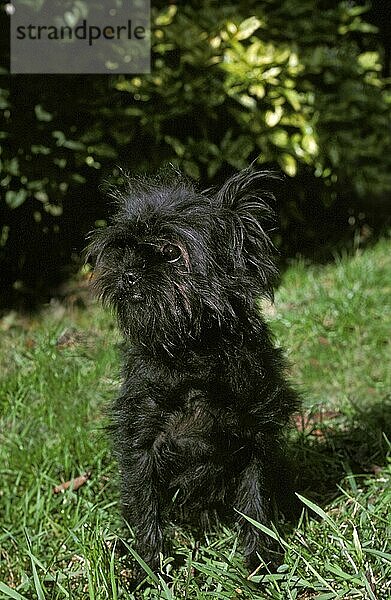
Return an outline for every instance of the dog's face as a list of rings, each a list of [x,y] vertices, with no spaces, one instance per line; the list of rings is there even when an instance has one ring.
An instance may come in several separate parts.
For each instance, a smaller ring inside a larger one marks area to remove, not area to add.
[[[102,299],[116,309],[122,329],[127,336],[149,347],[157,344],[170,352],[200,338],[207,328],[226,326],[236,318],[237,306],[253,302],[254,296],[269,293],[275,270],[271,255],[271,243],[260,222],[271,213],[267,206],[254,190],[255,185],[265,174],[248,169],[231,178],[216,194],[200,193],[176,171],[161,174],[154,178],[129,180],[129,189],[117,198],[119,209],[108,228],[92,232],[89,254],[96,258],[95,284]]]

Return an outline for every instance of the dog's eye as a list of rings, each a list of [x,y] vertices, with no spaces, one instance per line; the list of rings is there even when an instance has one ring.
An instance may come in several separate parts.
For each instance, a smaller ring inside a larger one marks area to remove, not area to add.
[[[180,249],[177,245],[171,244],[166,244],[162,247],[161,252],[167,262],[175,262],[180,258],[182,254]]]

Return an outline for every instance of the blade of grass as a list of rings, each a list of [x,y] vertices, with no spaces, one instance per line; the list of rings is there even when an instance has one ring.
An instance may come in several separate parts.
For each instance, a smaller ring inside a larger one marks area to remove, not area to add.
[[[339,532],[339,530],[337,526],[333,520],[328,516],[326,512],[317,505],[311,501],[297,493],[296,495],[300,500],[302,502],[309,508],[324,520],[327,522],[327,523],[334,531]]]
[[[164,592],[166,600],[175,600],[175,599],[163,578],[162,578],[160,574],[158,574],[158,577],[160,581],[160,584]]]
[[[110,559],[110,578],[112,594],[112,598],[113,600],[117,600],[118,596],[117,590],[117,586],[115,576],[115,550],[116,544],[114,544],[111,554]]]
[[[6,584],[4,582],[0,582],[0,592],[2,592],[7,598],[11,598],[14,600],[28,600],[26,597],[20,594],[15,590],[11,588]]]

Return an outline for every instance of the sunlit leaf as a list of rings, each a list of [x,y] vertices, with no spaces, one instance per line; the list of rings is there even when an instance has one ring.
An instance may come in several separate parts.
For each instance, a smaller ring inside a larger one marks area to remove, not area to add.
[[[364,52],[358,56],[358,61],[361,67],[367,70],[374,70],[378,71],[381,70],[380,58],[378,52]]]
[[[303,136],[302,141],[302,145],[305,150],[312,156],[316,156],[318,152],[318,145],[314,136],[310,134],[307,134]]]
[[[281,106],[277,106],[274,111],[268,110],[270,111],[266,111],[265,116],[265,121],[268,126],[269,127],[273,127],[278,124],[283,114],[283,110]]]
[[[292,155],[286,153],[282,153],[279,158],[279,162],[282,168],[286,174],[292,177],[296,176],[297,168],[297,163],[295,159]]]
[[[262,22],[256,16],[252,16],[242,22],[239,26],[235,37],[239,40],[244,40],[250,37],[258,28],[262,26]]]
[[[159,14],[155,20],[155,24],[158,26],[166,26],[172,23],[173,20],[177,12],[177,8],[178,8],[175,4],[171,4],[171,5],[159,13]]]

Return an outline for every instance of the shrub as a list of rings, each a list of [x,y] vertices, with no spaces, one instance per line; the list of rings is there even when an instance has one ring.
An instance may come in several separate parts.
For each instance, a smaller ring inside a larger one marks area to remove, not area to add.
[[[208,185],[252,161],[283,169],[291,183],[289,194],[282,195],[283,230],[292,236],[292,226],[307,218],[305,207],[318,202],[339,206],[347,198],[352,206],[383,202],[391,188],[391,152],[390,113],[391,94],[381,76],[381,66],[373,27],[364,21],[366,8],[359,3],[306,0],[276,0],[229,2],[222,5],[207,0],[178,5],[156,2],[153,11],[153,73],[140,76],[6,76],[0,85],[0,104],[6,119],[0,133],[3,228],[0,237],[0,260],[7,283],[34,289],[61,278],[60,266],[69,264],[72,251],[80,248],[85,231],[107,213],[99,186],[104,179],[120,176],[117,164],[134,171],[154,169],[167,160],[177,163],[186,173]],[[88,10],[86,1],[66,2],[69,11],[82,4]],[[314,223],[303,223],[299,234],[314,229]]]

